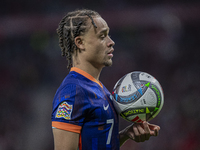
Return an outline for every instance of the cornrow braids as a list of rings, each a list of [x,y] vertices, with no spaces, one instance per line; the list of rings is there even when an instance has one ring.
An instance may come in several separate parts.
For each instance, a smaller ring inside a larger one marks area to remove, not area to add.
[[[78,24],[74,33],[74,38],[76,38],[79,34],[80,36],[80,32],[82,31],[79,30],[81,26],[83,23],[81,20]],[[75,43],[73,45],[75,46],[72,48],[77,49],[78,49]]]
[[[90,15],[86,14],[92,21],[92,25],[93,24],[95,28],[97,28],[96,24],[95,24],[93,19]]]
[[[95,11],[90,10],[86,9],[81,9],[83,10],[78,10],[70,12],[65,16],[63,18],[60,22],[58,28],[57,27],[57,32],[59,39],[59,45],[61,49],[61,52],[62,56],[66,56],[67,61],[68,59],[68,64],[67,68],[70,69],[72,66],[72,55],[74,52],[74,51],[78,50],[78,49],[74,41],[75,38],[80,35],[84,35],[87,31],[89,28],[88,24],[87,23],[88,18],[91,19],[92,22],[91,22],[94,27],[97,28],[97,27],[92,17],[96,17],[98,16],[100,17],[99,13],[98,13]]]

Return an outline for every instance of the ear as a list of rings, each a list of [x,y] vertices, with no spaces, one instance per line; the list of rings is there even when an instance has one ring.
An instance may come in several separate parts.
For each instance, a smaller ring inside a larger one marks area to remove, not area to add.
[[[75,43],[78,49],[79,48],[80,50],[84,50],[85,49],[84,44],[84,42],[82,36],[77,36],[74,40]]]

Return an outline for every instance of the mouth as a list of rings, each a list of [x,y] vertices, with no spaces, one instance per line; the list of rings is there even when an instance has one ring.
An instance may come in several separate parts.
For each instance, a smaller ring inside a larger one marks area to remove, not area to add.
[[[114,50],[113,48],[107,53],[109,57],[110,56],[113,57],[113,54],[112,54]]]

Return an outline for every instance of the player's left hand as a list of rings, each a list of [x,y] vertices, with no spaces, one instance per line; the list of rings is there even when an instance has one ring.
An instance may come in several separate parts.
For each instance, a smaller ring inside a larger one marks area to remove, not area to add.
[[[143,123],[135,123],[130,126],[127,127],[126,134],[129,138],[137,142],[144,142],[145,140],[149,140],[150,136],[158,136],[160,128],[160,127],[156,125],[150,124],[148,122],[144,121]]]

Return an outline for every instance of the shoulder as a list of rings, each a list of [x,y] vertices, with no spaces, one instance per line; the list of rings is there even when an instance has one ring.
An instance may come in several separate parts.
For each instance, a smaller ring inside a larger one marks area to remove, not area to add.
[[[61,102],[66,100],[67,99],[72,101],[76,98],[74,97],[83,96],[85,94],[83,89],[80,83],[78,78],[80,78],[75,74],[69,73],[64,79],[58,88],[55,94],[53,102],[55,106],[55,104],[57,104],[61,103]]]
[[[72,72],[69,73],[64,79],[60,85],[58,89],[58,91],[68,92],[76,90],[76,88],[81,87],[82,87],[82,84],[84,84],[84,79],[77,73],[72,71]]]

